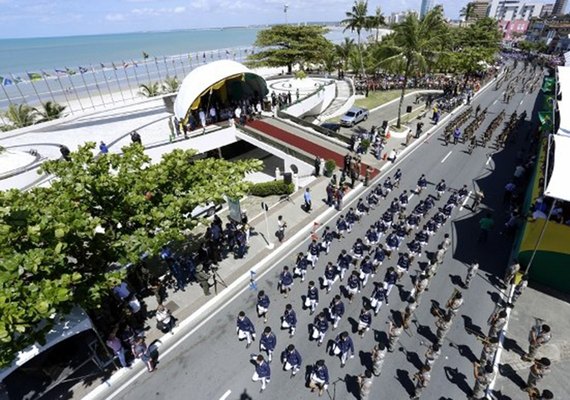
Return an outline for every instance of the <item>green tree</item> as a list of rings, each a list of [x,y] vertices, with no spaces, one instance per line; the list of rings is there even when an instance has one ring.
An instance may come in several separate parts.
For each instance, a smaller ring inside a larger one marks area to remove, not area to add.
[[[354,40],[349,38],[345,37],[343,41],[335,46],[336,52],[342,63],[342,69],[346,72],[348,68],[348,64],[351,54],[355,47]]]
[[[11,123],[15,129],[20,128],[26,127],[32,125],[36,122],[36,111],[31,107],[26,104],[10,104],[7,110],[4,115]]]
[[[42,172],[56,176],[50,187],[0,192],[0,257],[2,264],[0,271],[0,368],[10,363],[15,353],[36,341],[41,343],[53,323],[53,314],[66,314],[75,304],[94,312],[100,308],[102,300],[123,276],[124,271],[115,267],[138,262],[145,251],[154,256],[165,243],[185,240],[188,233],[198,222],[189,215],[195,207],[208,201],[222,202],[225,196],[238,197],[248,192],[250,184],[242,180],[247,172],[260,170],[261,162],[255,159],[233,162],[210,158],[194,161],[192,151],[176,150],[164,156],[161,162],[152,164],[140,145],[136,144],[123,148],[123,154],[109,154],[95,157],[95,143],[89,143],[72,153],[70,161],[48,161],[42,165]]]
[[[345,26],[344,31],[349,30],[357,32],[358,46],[357,45],[359,54],[361,71],[364,73],[364,68],[362,56],[361,39],[361,31],[368,26],[369,16],[367,15],[368,11],[368,4],[367,0],[355,0],[353,5],[351,11],[346,12],[346,18],[342,22]]]
[[[254,45],[263,49],[248,56],[247,64],[254,67],[261,66],[265,66],[276,67],[287,66],[288,73],[291,74],[293,65],[299,63],[303,69],[305,64],[312,63],[317,64],[321,61],[323,49],[331,46],[331,43],[324,37],[328,31],[325,27],[313,25],[295,26],[297,25],[276,25],[266,29],[259,31]]]
[[[386,22],[385,17],[382,13],[380,6],[378,6],[375,11],[375,15],[368,16],[366,25],[368,30],[375,30],[375,42],[379,42],[379,32],[382,27],[386,26]]]
[[[46,101],[48,102],[42,103],[42,109],[34,109],[41,118],[37,121],[38,123],[50,121],[61,118],[66,107],[55,102],[51,101]]]
[[[146,97],[155,97],[159,95],[160,93],[160,87],[158,82],[150,82],[152,83],[145,84],[141,84],[140,86],[141,94]]]
[[[335,69],[338,65],[339,61],[338,56],[335,51],[334,49],[330,49],[327,51],[323,52],[323,53],[321,57],[321,62],[326,72],[330,75]]]
[[[180,82],[176,76],[172,77],[167,76],[162,84],[162,89],[164,93],[174,93],[178,91],[180,86]]]
[[[397,127],[401,127],[401,114],[407,83],[410,76],[427,71],[430,64],[435,62],[447,35],[446,26],[441,11],[436,8],[427,13],[421,21],[416,14],[408,14],[403,22],[394,27],[394,35],[388,43],[393,43],[384,50],[389,56],[380,62],[380,66],[403,75],[403,85],[398,110]]]

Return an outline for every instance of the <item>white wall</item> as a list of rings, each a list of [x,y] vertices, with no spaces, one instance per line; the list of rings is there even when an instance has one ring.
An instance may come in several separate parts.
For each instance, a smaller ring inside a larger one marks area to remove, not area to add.
[[[328,107],[336,97],[336,86],[333,81],[332,83],[325,86],[315,94],[309,96],[283,110],[287,113],[296,117],[302,118],[303,116],[318,115]]]

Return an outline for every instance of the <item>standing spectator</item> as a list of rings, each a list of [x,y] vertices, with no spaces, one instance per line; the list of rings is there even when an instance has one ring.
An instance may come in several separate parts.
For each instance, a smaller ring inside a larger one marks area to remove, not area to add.
[[[257,312],[259,318],[264,318],[264,323],[267,323],[268,318],[267,317],[268,309],[270,304],[270,300],[268,296],[265,294],[264,290],[260,290],[257,297],[257,302],[256,306]]]
[[[271,372],[269,364],[267,363],[262,355],[257,355],[253,354],[252,358],[255,362],[255,371],[252,377],[253,382],[261,381],[261,387],[260,392],[263,392],[266,388],[267,384],[270,382]]]
[[[282,242],[284,238],[285,234],[285,228],[287,227],[287,223],[284,220],[282,215],[280,215],[279,214],[277,223],[278,225],[278,229],[276,233],[277,239],[278,237],[279,242]]]
[[[318,177],[321,175],[321,158],[317,155],[314,160],[315,176]]]
[[[304,193],[305,210],[306,212],[310,212],[312,207],[312,201],[311,197],[310,188],[307,187]]]
[[[102,141],[101,140],[99,147],[101,153],[103,154],[107,154],[109,151],[107,145]]]
[[[156,314],[157,324],[158,329],[165,333],[171,332],[173,334],[172,330],[175,325],[175,318],[171,314],[170,310],[168,310],[163,304],[159,304],[157,308]]]
[[[246,316],[244,311],[240,311],[236,323],[236,330],[238,337],[239,341],[246,339],[247,343],[246,348],[250,348],[251,344],[255,339],[255,328],[250,319]]]
[[[132,143],[137,143],[141,145],[142,145],[142,142],[140,134],[135,130],[136,131],[132,131],[130,135]]]
[[[284,313],[281,318],[281,328],[289,330],[290,338],[294,336],[296,330],[297,320],[296,314],[291,304],[287,304]]]
[[[116,335],[117,328],[115,328],[109,335],[106,342],[107,346],[113,351],[113,354],[117,356],[122,367],[127,369],[129,366],[126,360],[125,354],[125,350],[120,339]]]
[[[259,348],[261,352],[266,351],[268,358],[268,362],[271,363],[272,359],[272,355],[275,349],[276,345],[276,340],[277,342],[276,336],[272,331],[270,327],[266,327],[260,338],[260,344]]]
[[[155,368],[154,366],[154,362],[151,355],[150,351],[147,346],[145,342],[143,337],[137,337],[134,342],[132,346],[132,352],[135,358],[140,359],[144,362],[147,367],[148,372],[153,372]]]
[[[298,352],[293,344],[290,344],[282,354],[281,356],[281,360],[283,364],[283,368],[286,372],[292,370],[291,377],[294,377],[300,369],[302,362],[302,358],[299,352]]]

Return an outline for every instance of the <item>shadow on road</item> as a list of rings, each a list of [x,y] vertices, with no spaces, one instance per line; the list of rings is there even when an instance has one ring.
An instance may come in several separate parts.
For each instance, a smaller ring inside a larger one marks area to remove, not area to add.
[[[408,371],[400,369],[397,369],[396,373],[396,377],[406,391],[410,396],[414,394],[414,384],[409,375]]]
[[[446,377],[450,383],[455,385],[468,396],[470,396],[472,392],[470,385],[467,382],[465,374],[461,373],[457,368],[452,368],[448,366],[445,366],[444,369]]]

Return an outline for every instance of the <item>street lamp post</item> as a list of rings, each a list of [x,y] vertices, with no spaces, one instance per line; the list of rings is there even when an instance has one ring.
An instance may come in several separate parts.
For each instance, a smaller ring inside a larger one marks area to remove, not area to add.
[[[288,24],[288,16],[287,14],[289,6],[286,2],[284,5],[283,11],[284,9],[285,19],[285,24]]]

